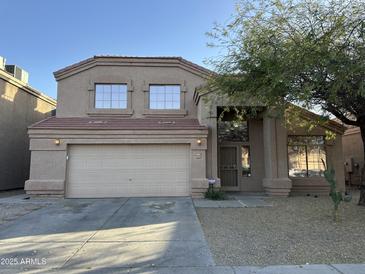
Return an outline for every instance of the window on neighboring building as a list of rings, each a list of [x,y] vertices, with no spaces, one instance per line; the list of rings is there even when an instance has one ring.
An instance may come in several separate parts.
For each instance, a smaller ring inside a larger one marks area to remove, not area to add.
[[[149,92],[149,108],[152,109],[180,109],[180,85],[150,85]]]
[[[302,177],[323,176],[325,168],[322,161],[326,162],[325,144],[325,140],[324,136],[288,136],[288,152],[289,172],[289,176],[294,177]]]
[[[245,177],[250,177],[251,175],[250,155],[250,151],[249,146],[245,145],[244,145],[242,146],[241,147],[241,160],[242,176]]]
[[[127,84],[95,84],[95,108],[108,109],[127,109]]]

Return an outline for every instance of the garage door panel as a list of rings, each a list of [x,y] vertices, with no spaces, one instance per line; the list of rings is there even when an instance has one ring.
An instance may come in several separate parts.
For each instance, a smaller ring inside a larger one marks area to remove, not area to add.
[[[110,172],[111,170],[100,169],[92,171],[84,170],[79,170],[76,172],[74,171],[72,175],[69,176],[69,180],[80,180],[81,184],[84,180],[86,184],[94,181],[97,177],[98,183],[102,183],[108,181],[138,180],[139,181],[143,180],[144,181],[156,180],[163,181],[168,181],[175,180],[173,181],[181,180],[185,181],[188,177],[185,170],[176,170],[172,175],[171,170],[149,170],[148,179],[144,173],[140,173],[139,174],[140,170],[124,170],[120,170],[123,174],[116,178],[115,172],[111,172],[111,174],[106,174],[105,171]],[[146,170],[143,171],[146,172]]]
[[[90,157],[89,159],[85,159],[80,157],[71,156],[73,164],[75,169],[96,169],[100,168],[119,169],[132,169],[138,166],[142,166],[145,168],[156,169],[160,169],[164,168],[168,169],[171,168],[186,167],[188,162],[186,156],[177,158],[171,155],[170,159],[160,159],[161,155],[157,155],[154,157],[144,158],[139,159],[132,156],[128,157],[123,156],[119,157],[114,157],[99,159],[94,155],[91,157],[87,155],[82,157]]]
[[[139,186],[130,186],[132,185],[121,188],[122,187],[114,187],[102,188],[95,194],[95,187],[77,187],[73,188],[71,193],[67,196],[70,198],[96,198],[119,197],[146,197],[181,196],[187,196],[185,186],[172,188],[171,187],[161,186],[152,188],[147,191],[145,185]]]
[[[155,196],[185,196],[190,195],[189,174],[189,147],[186,145],[74,145],[69,148],[67,193],[67,197],[122,197]]]

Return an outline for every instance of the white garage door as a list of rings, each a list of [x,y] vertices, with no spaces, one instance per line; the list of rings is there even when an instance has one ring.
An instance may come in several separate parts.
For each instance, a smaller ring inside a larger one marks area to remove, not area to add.
[[[189,147],[186,145],[71,145],[69,148],[68,175],[66,195],[71,198],[125,197],[169,196],[190,196],[189,173]]]

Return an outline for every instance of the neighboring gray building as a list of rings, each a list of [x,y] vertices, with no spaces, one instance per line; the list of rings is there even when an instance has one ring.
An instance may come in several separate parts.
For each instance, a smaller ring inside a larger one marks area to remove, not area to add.
[[[265,192],[269,195],[287,196],[291,193],[329,193],[329,186],[323,177],[323,160],[336,169],[336,177],[339,189],[344,191],[344,176],[342,152],[342,136],[344,129],[340,124],[332,121],[309,132],[302,128],[286,129],[279,118],[274,118],[264,109],[256,119],[248,119],[239,123],[232,119],[234,113],[226,113],[222,119],[218,119],[224,108],[235,106],[234,102],[229,102],[220,97],[214,98],[214,92],[201,92],[213,72],[179,57],[129,57],[96,56],[54,72],[58,84],[58,104],[56,117],[49,118],[29,128],[30,144],[32,155],[30,178],[26,183],[25,188],[28,194],[48,194],[79,198],[155,196],[188,196],[201,197],[208,187],[208,178],[220,178],[222,189],[232,191]],[[315,114],[302,109],[301,118],[308,120],[317,118]],[[337,134],[335,139],[327,140],[325,136],[328,130]]]
[[[28,73],[16,66],[10,65],[5,65],[5,59],[0,56],[0,190],[4,190],[20,188],[24,188],[24,181],[29,178],[29,167],[30,163],[29,140],[27,133],[28,126],[51,115],[56,106],[56,101],[28,85]]]

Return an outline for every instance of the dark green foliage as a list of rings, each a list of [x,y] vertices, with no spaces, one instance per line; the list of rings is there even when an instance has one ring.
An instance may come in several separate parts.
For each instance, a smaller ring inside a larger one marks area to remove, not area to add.
[[[207,199],[216,200],[225,200],[226,198],[226,194],[222,191],[220,189],[216,189],[212,187],[210,187],[205,194],[205,198]]]
[[[229,98],[235,105],[250,106],[268,106],[283,113],[289,103],[322,112],[323,119],[310,121],[315,123],[328,121],[331,114],[346,124],[360,127],[363,140],[365,140],[365,2],[360,0],[243,0],[238,2],[236,12],[230,22],[225,25],[216,25],[209,35],[213,40],[212,45],[222,49],[221,54],[208,60],[217,73],[212,76],[209,88],[217,93]],[[365,184],[359,201],[365,206]]]
[[[223,48],[227,54],[210,60],[218,73],[212,79],[212,85],[235,101],[244,103],[251,102],[255,105],[268,105],[278,107],[284,107],[286,101],[308,107],[320,106],[324,112],[324,116],[331,113],[347,124],[360,125],[359,117],[364,115],[365,101],[365,2],[353,0],[336,0],[332,1],[310,0],[248,0],[239,2],[236,13],[229,24],[221,26],[217,25],[210,34],[214,41],[216,46]]]

